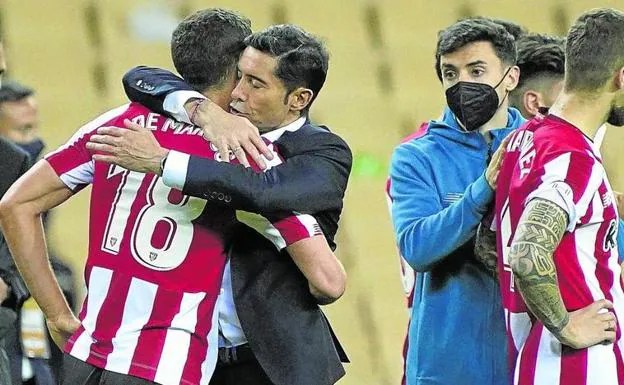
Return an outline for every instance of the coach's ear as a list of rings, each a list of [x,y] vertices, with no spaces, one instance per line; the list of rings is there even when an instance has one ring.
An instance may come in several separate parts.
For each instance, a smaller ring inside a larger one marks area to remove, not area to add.
[[[312,90],[307,88],[299,87],[292,91],[286,98],[286,102],[289,106],[291,111],[301,111],[305,109],[311,102],[313,98],[314,94]]]

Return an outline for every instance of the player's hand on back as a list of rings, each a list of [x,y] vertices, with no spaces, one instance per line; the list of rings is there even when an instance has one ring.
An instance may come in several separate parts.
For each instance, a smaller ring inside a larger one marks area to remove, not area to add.
[[[58,347],[62,350],[71,336],[73,335],[80,326],[80,321],[72,314],[71,313],[58,317],[54,319],[47,319],[46,321],[48,329],[53,340]]]
[[[570,319],[568,323],[562,330],[559,339],[562,344],[567,345],[575,349],[581,349],[604,343],[610,343],[615,342],[617,321],[613,313],[608,310],[614,308],[612,303],[604,299],[592,303],[592,304],[586,307],[569,313]]]
[[[506,150],[507,145],[510,139],[511,135],[508,135],[501,143],[497,150],[493,155],[485,174],[487,181],[491,188],[495,191],[497,186],[497,181],[500,169]]]
[[[245,118],[231,114],[225,111],[213,102],[206,100],[200,103],[196,100],[186,104],[193,124],[200,126],[203,130],[203,134],[204,138],[216,146],[220,154],[227,154],[231,151],[241,164],[246,167],[250,166],[247,158],[247,154],[253,159],[258,166],[262,169],[266,169],[266,164],[261,155],[263,155],[268,159],[273,159],[273,155],[261,137],[258,130],[250,121]],[[229,162],[229,156],[223,156],[224,161]]]
[[[129,170],[145,173],[149,173],[160,174],[160,168],[161,162],[168,152],[165,148],[161,147],[151,131],[127,119],[123,121],[126,129],[115,127],[102,127],[97,130],[97,134],[91,136],[89,143],[86,146],[89,150],[97,153],[93,155],[93,160],[115,164]]]

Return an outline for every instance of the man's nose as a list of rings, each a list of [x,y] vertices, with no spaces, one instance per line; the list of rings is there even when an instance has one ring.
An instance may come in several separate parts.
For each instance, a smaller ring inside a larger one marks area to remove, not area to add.
[[[242,101],[246,101],[245,93],[243,89],[244,88],[242,80],[243,79],[239,80],[232,92],[231,96],[234,101],[238,100]]]

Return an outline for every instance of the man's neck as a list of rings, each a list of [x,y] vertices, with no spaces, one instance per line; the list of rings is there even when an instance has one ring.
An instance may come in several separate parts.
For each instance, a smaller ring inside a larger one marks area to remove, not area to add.
[[[208,89],[201,93],[214,103],[227,112],[229,109],[229,105],[231,98],[230,93],[224,90],[220,89]]]
[[[505,100],[498,109],[494,116],[485,124],[479,128],[479,132],[483,135],[488,143],[491,139],[491,135],[489,135],[489,132],[494,129],[504,128],[507,127],[508,119],[508,104]]]
[[[597,96],[582,93],[566,92],[564,89],[548,112],[563,119],[580,129],[584,134],[593,139],[600,126],[603,125],[611,107],[610,95],[606,93]]]

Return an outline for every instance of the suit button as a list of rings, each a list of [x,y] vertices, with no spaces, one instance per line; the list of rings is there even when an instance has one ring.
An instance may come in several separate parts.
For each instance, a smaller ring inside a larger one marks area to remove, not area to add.
[[[226,203],[230,203],[232,199],[230,195],[226,195],[224,201]]]
[[[225,194],[221,193],[219,193],[218,196],[218,200],[223,201],[225,197]]]
[[[210,199],[214,200],[217,199],[218,195],[218,193],[213,191],[210,195]]]

